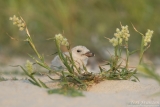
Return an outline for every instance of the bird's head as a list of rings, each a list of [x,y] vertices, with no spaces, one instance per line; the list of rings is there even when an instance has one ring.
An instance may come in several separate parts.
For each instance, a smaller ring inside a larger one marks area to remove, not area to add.
[[[72,53],[73,57],[77,58],[81,60],[88,60],[88,57],[92,57],[96,55],[95,54],[91,52],[89,52],[91,51],[84,46],[77,46],[73,48],[72,49]]]

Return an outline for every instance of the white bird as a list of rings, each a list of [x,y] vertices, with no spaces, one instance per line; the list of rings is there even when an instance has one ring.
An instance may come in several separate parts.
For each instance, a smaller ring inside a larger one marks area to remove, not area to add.
[[[91,51],[84,46],[77,46],[73,48],[72,47],[71,51],[73,59],[75,63],[78,68],[83,69],[83,65],[86,66],[87,64],[87,60],[88,62],[89,57],[93,57],[94,55],[94,53],[90,52]],[[65,65],[64,65],[58,55],[52,60],[50,68],[53,70],[59,70],[66,69]],[[62,53],[65,54],[64,56],[69,56],[69,53],[67,52]]]

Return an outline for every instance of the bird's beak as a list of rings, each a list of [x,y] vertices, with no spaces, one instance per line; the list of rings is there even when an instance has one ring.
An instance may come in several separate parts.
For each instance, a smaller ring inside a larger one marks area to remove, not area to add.
[[[83,55],[86,55],[87,57],[91,57],[95,56],[95,54],[91,52],[88,52]]]

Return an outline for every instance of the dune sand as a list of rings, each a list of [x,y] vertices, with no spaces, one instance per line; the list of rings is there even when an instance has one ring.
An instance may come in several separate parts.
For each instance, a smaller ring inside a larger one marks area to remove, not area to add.
[[[84,92],[85,97],[68,97],[61,95],[56,94],[48,95],[47,90],[33,85],[26,80],[10,81],[6,81],[0,82],[0,107],[141,107],[160,107],[160,93],[159,96],[152,95],[158,92],[160,92],[160,87],[158,83],[157,83],[153,80],[141,77],[139,82],[134,82],[127,80],[107,80],[93,86],[86,92]],[[42,80],[53,87],[56,87],[56,84],[54,84],[50,83],[48,78],[44,77],[43,76],[41,80]],[[1,71],[8,71],[10,69],[4,70],[1,67]],[[10,71],[12,71],[17,68],[12,68]],[[160,69],[157,70],[159,73]],[[12,65],[13,61],[12,63],[9,65]]]
[[[153,103],[160,106],[160,96],[151,96],[156,92],[160,91],[160,88],[158,84],[154,83],[148,83],[134,82],[126,80],[116,81],[118,80],[107,80],[93,86],[89,91],[83,93],[86,95],[83,97],[68,97],[61,95],[56,94],[48,95],[46,91],[46,89],[40,88],[29,83],[29,82],[22,80],[18,80],[20,81],[8,81],[0,82],[0,107],[139,107],[140,104],[145,103]],[[138,104],[139,105],[135,105],[133,104]]]

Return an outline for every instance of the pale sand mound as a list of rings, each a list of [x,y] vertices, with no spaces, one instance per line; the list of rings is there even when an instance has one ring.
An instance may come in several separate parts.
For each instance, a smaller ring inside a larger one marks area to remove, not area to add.
[[[24,81],[8,81],[0,82],[0,107],[128,107],[126,106],[131,107],[131,105],[128,105],[136,101],[159,101],[160,97],[151,97],[152,94],[160,90],[159,86],[154,84],[155,85],[148,84],[148,85],[137,82],[128,81],[122,80],[123,81],[106,80],[92,87],[89,91],[90,92],[84,92],[85,96],[86,97],[78,97],[74,98],[70,97],[66,97],[62,95],[52,94],[54,95],[48,95],[46,91],[46,89],[43,89],[33,85],[28,82]]]
[[[104,81],[94,86],[89,90],[90,92],[103,93],[119,93],[123,91],[124,92],[126,91],[135,92],[148,91],[153,92],[152,89],[154,89],[154,92],[159,89],[160,89],[160,87],[155,87],[155,83],[154,85],[150,84],[145,85],[145,84],[140,83],[142,82],[134,82],[126,80],[107,80],[105,81]]]

